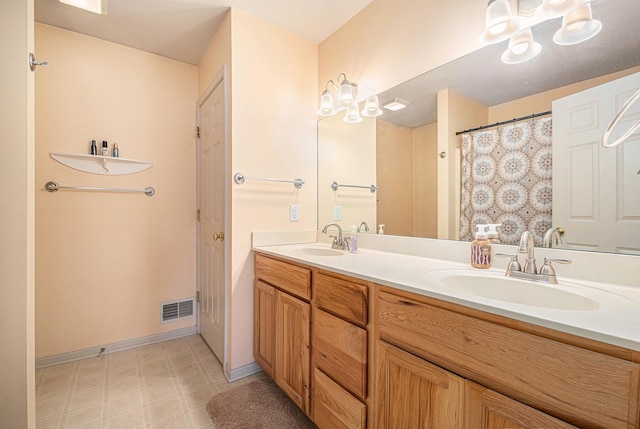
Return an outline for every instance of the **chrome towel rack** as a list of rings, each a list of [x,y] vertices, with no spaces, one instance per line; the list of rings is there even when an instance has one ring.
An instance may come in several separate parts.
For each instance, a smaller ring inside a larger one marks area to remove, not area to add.
[[[236,173],[234,176],[235,183],[240,185],[244,183],[246,179],[250,180],[267,181],[275,182],[292,183],[296,189],[300,189],[305,183],[302,179],[298,178],[291,180],[279,179],[267,178],[253,177],[245,176],[241,173]]]
[[[112,192],[135,193],[143,193],[148,196],[152,196],[156,193],[153,187],[147,187],[144,189],[136,189],[114,188],[91,187],[73,186],[62,186],[54,181],[50,181],[45,184],[45,189],[49,192],[55,192],[61,189],[75,190],[84,191],[101,191]]]
[[[371,193],[375,193],[378,188],[376,185],[372,185],[368,186],[364,185],[357,185],[339,184],[335,181],[331,184],[331,188],[335,191],[337,191],[339,187],[361,188],[365,189],[369,189]]]

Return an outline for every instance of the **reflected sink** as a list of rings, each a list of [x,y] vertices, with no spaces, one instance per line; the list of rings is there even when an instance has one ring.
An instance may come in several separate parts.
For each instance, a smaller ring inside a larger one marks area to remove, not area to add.
[[[298,248],[294,250],[297,253],[308,256],[341,256],[345,255],[345,252],[340,250],[328,248],[320,247],[301,247],[303,248]]]
[[[477,274],[470,272],[443,271],[439,272],[428,272],[423,275],[427,279],[435,280],[443,286],[451,290],[484,298],[516,304],[560,310],[577,311],[594,311],[599,309],[600,305],[595,301],[582,295],[566,289],[566,287],[558,285],[550,285],[505,277],[501,276]]]

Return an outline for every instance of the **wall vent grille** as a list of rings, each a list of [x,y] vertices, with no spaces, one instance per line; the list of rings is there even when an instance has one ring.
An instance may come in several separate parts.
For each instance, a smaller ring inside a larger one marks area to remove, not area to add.
[[[166,302],[161,304],[161,323],[164,323],[187,318],[194,317],[195,302],[195,298],[189,298],[189,299],[178,301]]]

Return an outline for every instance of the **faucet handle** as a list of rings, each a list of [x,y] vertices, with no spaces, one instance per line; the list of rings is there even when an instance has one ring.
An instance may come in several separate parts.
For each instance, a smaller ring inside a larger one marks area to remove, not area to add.
[[[540,270],[539,274],[549,276],[555,277],[555,271],[551,263],[555,262],[563,264],[569,264],[573,262],[567,258],[554,258],[544,257],[544,263]]]
[[[518,260],[518,254],[509,254],[497,252],[495,255],[497,257],[510,257],[511,259],[507,267],[507,271],[521,271],[521,266]]]

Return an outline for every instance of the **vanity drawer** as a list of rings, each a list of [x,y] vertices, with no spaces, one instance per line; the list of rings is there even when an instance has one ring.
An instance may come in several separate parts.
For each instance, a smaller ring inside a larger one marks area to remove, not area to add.
[[[366,405],[361,402],[340,386],[334,382],[326,375],[321,371],[315,368],[314,372],[313,403],[313,420],[320,429],[366,429]]]
[[[311,270],[266,257],[260,254],[256,254],[255,259],[255,276],[264,282],[269,284],[305,300],[309,301],[311,297]]]
[[[368,322],[368,298],[369,290],[367,286],[358,284],[335,277],[319,273],[315,278],[314,282],[315,298],[315,305],[348,321],[359,325],[365,328]]]
[[[362,399],[366,398],[367,394],[367,331],[321,310],[317,309],[314,313],[312,332],[312,347],[315,365],[350,392]]]
[[[631,362],[523,332],[423,303],[417,294],[415,300],[380,291],[377,299],[376,322],[381,339],[397,345],[455,373],[547,413],[579,426],[617,428],[638,428],[640,365]]]

